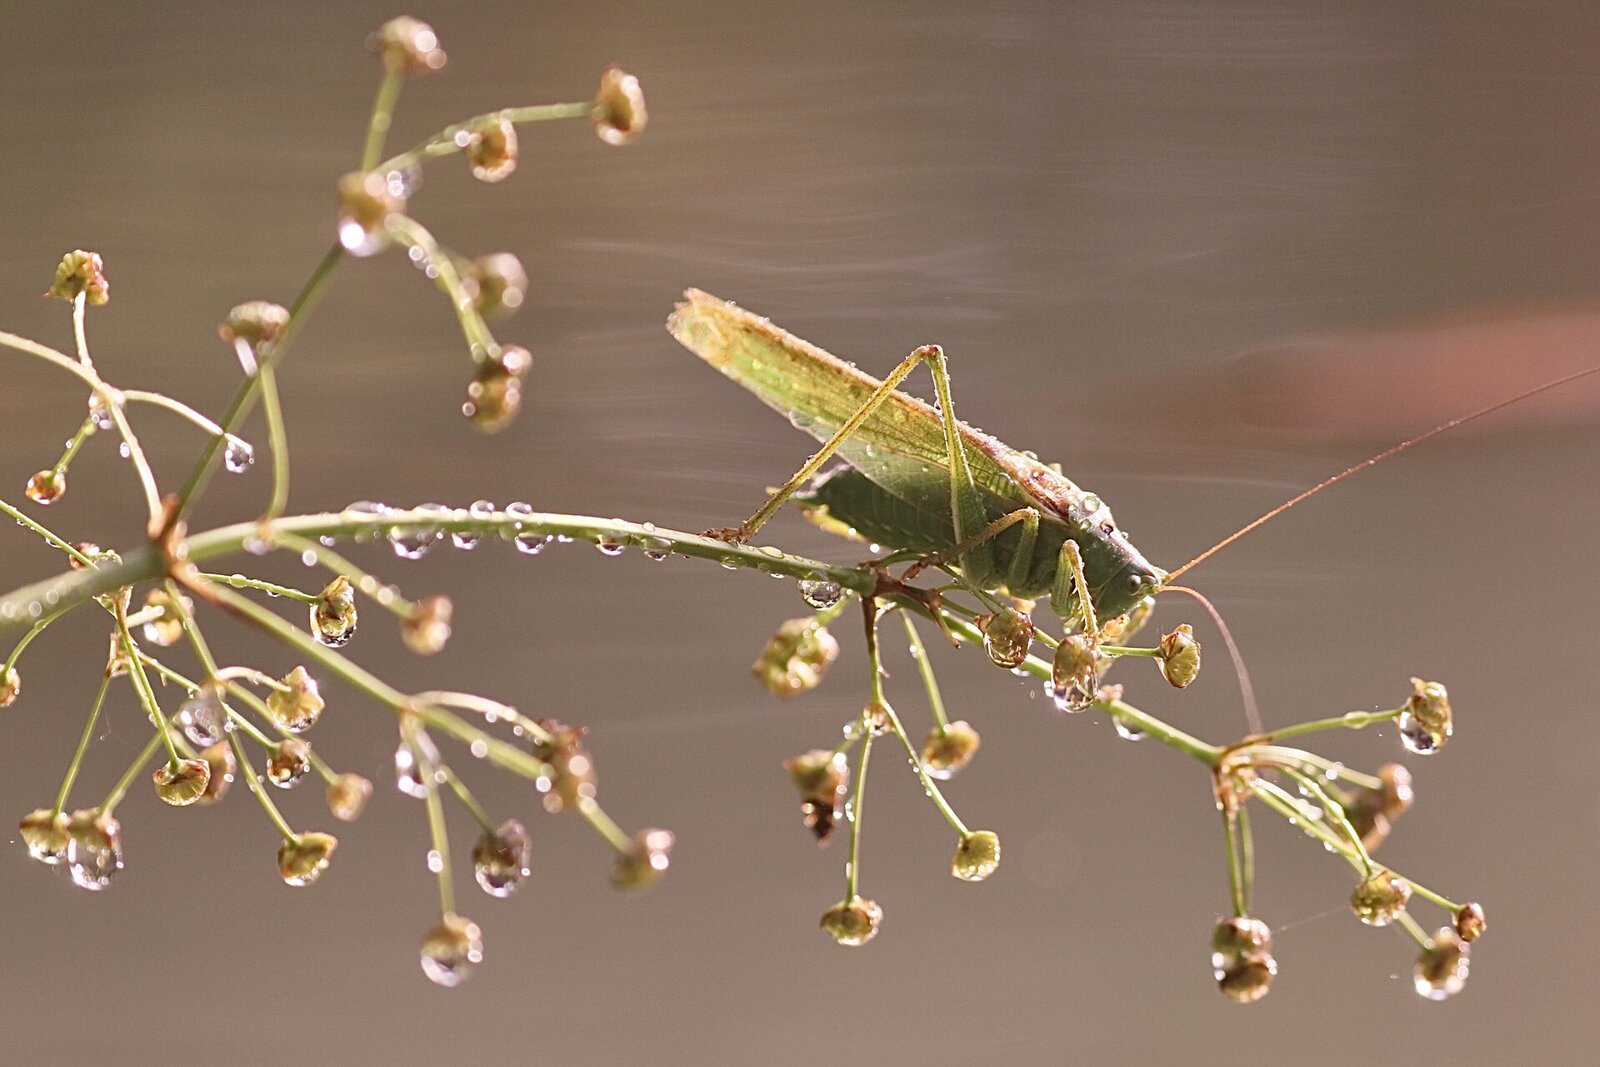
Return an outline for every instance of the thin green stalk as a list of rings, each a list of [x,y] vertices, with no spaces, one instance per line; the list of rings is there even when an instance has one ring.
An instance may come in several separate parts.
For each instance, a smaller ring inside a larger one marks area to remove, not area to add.
[[[0,511],[12,518],[20,525],[38,535],[54,547],[64,552],[85,569],[94,568],[95,561],[58,535],[15,506],[0,498]],[[54,603],[45,598],[45,603]]]
[[[138,648],[129,631],[125,614],[119,602],[115,610],[119,642],[129,665],[129,671],[136,690],[159,735],[167,746],[170,767],[176,773],[181,759],[171,737],[169,724],[145,672]]]
[[[403,73],[385,68],[370,115],[361,161],[361,171],[371,171],[379,160],[404,80]]]
[[[0,669],[0,680],[7,678],[23,652],[31,642],[61,616],[65,612],[60,612],[43,618],[32,626],[16,644]]]
[[[861,725],[863,736],[860,759],[858,763],[854,797],[852,803],[850,816],[851,828],[849,856],[846,867],[846,882],[845,901],[854,901],[858,896],[859,874],[860,869],[859,850],[864,808],[864,794],[872,742],[871,726],[863,718]]]
[[[416,742],[414,725],[403,721],[402,733],[416,763],[418,776],[423,786],[429,832],[434,852],[438,857],[437,876],[441,913],[446,916],[454,914],[453,891],[448,833],[438,790],[438,767],[428,758],[424,746]]]
[[[316,594],[239,574],[227,575],[209,572],[200,574],[202,578],[214,583],[226,585],[236,589],[250,589],[266,593],[270,596],[292,599],[309,605],[319,602],[320,597]]]
[[[422,250],[425,262],[434,269],[436,283],[447,295],[476,364],[497,355],[499,346],[465,290],[453,258],[442,248],[427,229],[409,217],[400,217],[395,224],[395,235],[402,244]]]
[[[626,854],[633,848],[632,840],[603,810],[592,797],[583,796],[578,799],[577,806],[580,813],[590,824],[617,852]]]
[[[902,611],[901,615],[907,635],[909,650],[918,667],[930,705],[941,735],[948,733],[949,724],[939,688],[925,647],[908,612]]]
[[[1433,947],[1433,941],[1417,921],[1405,911],[1401,911],[1397,917],[1397,923],[1414,941],[1418,946],[1425,951]]]
[[[51,816],[57,815],[63,811],[93,735],[103,703],[113,676],[109,670],[104,675],[92,704],[91,710],[70,763],[65,774]]]
[[[1367,726],[1390,721],[1398,717],[1404,709],[1398,708],[1372,712],[1353,711],[1340,715],[1301,723],[1273,730],[1250,740],[1269,743],[1304,734],[1337,728],[1360,729]]]
[[[447,767],[442,770],[445,781],[461,804],[467,809],[484,832],[491,835],[495,833],[496,828],[485,810],[454,771]]]
[[[1225,834],[1225,853],[1233,911],[1236,918],[1248,915],[1248,897],[1238,836],[1237,811],[1225,809],[1221,812]]]
[[[1236,813],[1236,817],[1240,850],[1240,864],[1244,890],[1244,901],[1247,914],[1252,905],[1255,869],[1253,837],[1247,805],[1239,808]]]
[[[287,843],[295,843],[298,839],[298,834],[292,829],[266,791],[265,786],[257,776],[237,731],[230,731],[228,737],[242,776],[248,788],[255,796],[270,820]]]
[[[75,345],[79,362],[86,369],[93,372],[94,366],[89,351],[86,337],[85,320],[87,292],[80,292],[72,299],[72,316]]]
[[[97,430],[97,423],[92,415],[86,418],[72,438],[68,441],[62,454],[51,469],[58,474],[66,470],[68,466],[83,444]]]
[[[164,584],[172,609],[179,617],[183,630],[204,670],[208,679],[215,679],[218,672],[218,665],[204,637],[192,612],[185,605],[183,596],[176,582],[169,578]]]
[[[269,447],[273,462],[272,490],[269,505],[261,520],[264,524],[282,515],[287,505],[289,486],[289,452],[281,406],[274,371],[270,362],[263,362],[258,369],[263,408],[268,428]]]
[[[113,814],[115,808],[125,796],[132,783],[155,754],[165,739],[170,747],[170,738],[165,737],[166,731],[158,727],[99,806],[99,810],[108,816]]]
[[[123,399],[129,402],[139,402],[163,408],[177,414],[211,435],[221,437],[231,437],[219,425],[199,411],[163,393],[132,389],[126,389],[121,392]],[[243,444],[248,444],[240,438],[232,438]]]
[[[508,108],[477,115],[443,129],[409,150],[368,169],[384,172],[406,169],[422,161],[458,153],[466,147],[457,134],[469,134],[475,127],[507,120],[516,126],[542,121],[590,118],[593,107],[592,101],[578,103],[527,106]]]
[[[350,578],[360,592],[372,597],[378,604],[402,619],[408,617],[417,606],[385,583],[341,554],[315,540],[292,534],[274,534],[273,538],[278,546],[286,550],[311,554],[320,566],[334,574]],[[315,603],[321,598],[313,596],[310,602]]]
[[[1364,869],[1365,876],[1370,877],[1374,870],[1374,864],[1362,842],[1361,837],[1350,822],[1344,808],[1333,799],[1316,779],[1297,771],[1285,769],[1285,773],[1303,789],[1310,793],[1312,797],[1324,810],[1324,819],[1344,835],[1352,852],[1358,857]]]

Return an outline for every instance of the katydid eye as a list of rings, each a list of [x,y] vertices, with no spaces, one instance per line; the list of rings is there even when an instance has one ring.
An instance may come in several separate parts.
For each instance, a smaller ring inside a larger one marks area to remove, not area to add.
[[[1153,576],[1148,574],[1139,573],[1135,572],[1129,576],[1128,585],[1129,591],[1135,593],[1139,593],[1149,584],[1153,583]]]

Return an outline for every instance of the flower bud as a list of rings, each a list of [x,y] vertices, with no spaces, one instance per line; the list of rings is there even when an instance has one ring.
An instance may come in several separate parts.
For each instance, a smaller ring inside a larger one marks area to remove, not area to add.
[[[468,386],[466,402],[462,406],[463,413],[481,431],[492,433],[505,429],[520,411],[524,381],[531,367],[531,353],[519,346],[503,346],[496,355],[480,363],[473,381]]]
[[[568,726],[558,720],[544,719],[538,722],[549,734],[549,740],[535,740],[533,754],[547,764],[547,772],[536,781],[536,786],[544,795],[544,805],[547,811],[557,813],[585,798],[592,799],[597,793],[595,765],[582,742],[587,728]]]
[[[1101,635],[1103,639],[1116,643],[1124,643],[1134,637],[1147,623],[1153,614],[1155,603],[1154,596],[1145,596],[1127,613],[1102,622],[1101,627]]]
[[[193,758],[180,760],[176,767],[164,763],[153,772],[152,777],[158,797],[164,802],[173,806],[187,806],[199,801],[206,792],[211,774],[210,763],[204,759]]]
[[[1456,913],[1454,919],[1454,930],[1462,942],[1470,943],[1475,941],[1486,931],[1486,919],[1483,907],[1476,903],[1466,903]]]
[[[436,984],[448,988],[455,987],[468,978],[476,964],[483,959],[483,945],[481,931],[476,923],[452,913],[444,915],[440,923],[425,934],[421,947],[420,963],[425,975]]]
[[[1410,809],[1414,801],[1414,793],[1411,773],[1404,765],[1390,763],[1379,768],[1378,776],[1382,784],[1381,793],[1382,813],[1392,820]]]
[[[839,649],[838,643],[824,626],[811,617],[786,620],[769,641],[752,667],[752,672],[767,690],[782,700],[816,688],[837,656]]]
[[[1369,854],[1381,845],[1390,833],[1394,821],[1411,806],[1413,799],[1410,773],[1402,764],[1388,764],[1379,769],[1380,788],[1374,789],[1360,788],[1345,804],[1345,813]]]
[[[843,814],[843,807],[849,786],[850,772],[844,753],[823,749],[815,749],[785,761],[783,765],[800,793],[804,824],[815,836],[819,844],[826,842]]]
[[[0,667],[0,708],[8,707],[15,702],[21,693],[21,683],[20,672],[14,666],[10,667]]]
[[[441,651],[445,646],[451,634],[452,603],[447,596],[435,595],[419,601],[401,623],[401,634],[405,644],[417,655],[430,655]]]
[[[76,250],[65,255],[59,263],[51,286],[44,296],[72,302],[81,294],[89,306],[101,306],[109,301],[109,284],[105,276],[102,257],[97,253],[81,250]]]
[[[318,684],[303,666],[297,666],[281,680],[286,689],[275,689],[268,694],[265,703],[275,722],[284,728],[296,733],[301,733],[311,728],[317,722],[325,707],[325,701],[321,698]]]
[[[970,833],[960,840],[952,862],[952,875],[958,879],[970,882],[983,881],[997,870],[1001,860],[1001,848],[998,835],[991,831],[984,830]]]
[[[1439,1001],[1461,991],[1468,976],[1469,962],[1469,945],[1453,929],[1446,927],[1436,931],[1429,946],[1420,954],[1414,969],[1414,988],[1418,994],[1428,1000]]]
[[[890,706],[884,701],[872,700],[865,705],[857,723],[845,726],[847,737],[854,730],[864,728],[869,736],[875,738],[888,734],[893,729],[893,719]]]
[[[943,728],[935,727],[928,734],[921,748],[920,760],[925,771],[930,777],[940,780],[948,780],[970,763],[981,743],[979,733],[964,720],[958,720]]]
[[[281,876],[288,885],[296,887],[308,886],[317,880],[328,867],[333,853],[338,843],[334,836],[320,832],[305,832],[297,835],[280,846],[278,853],[278,863]]]
[[[462,282],[477,311],[484,315],[513,312],[523,304],[528,287],[528,277],[520,259],[509,253],[496,253],[475,258],[463,273]]]
[[[1407,700],[1397,722],[1402,741],[1407,749],[1418,755],[1432,754],[1442,748],[1453,732],[1452,713],[1445,686],[1413,677],[1414,692]]]
[[[638,79],[615,66],[610,66],[603,72],[600,85],[591,112],[599,137],[608,145],[619,146],[627,144],[636,139],[646,127],[648,118],[642,91]]]
[[[852,947],[864,945],[876,936],[882,921],[883,913],[881,907],[874,901],[857,896],[849,900],[837,902],[822,915],[820,927],[839,944]]]
[[[1363,879],[1353,891],[1350,900],[1351,909],[1359,920],[1365,924],[1377,927],[1387,926],[1403,912],[1412,894],[1412,888],[1408,882],[1394,875],[1391,871],[1380,869]]]
[[[507,819],[493,833],[485,832],[474,845],[472,856],[475,878],[482,889],[491,896],[501,898],[510,896],[530,873],[528,858],[531,847],[526,829],[517,819]]]
[[[327,798],[329,809],[335,818],[344,822],[354,822],[362,813],[373,792],[373,784],[368,778],[352,773],[340,774],[327,788]]]
[[[432,73],[442,69],[446,63],[446,55],[440,47],[437,35],[429,25],[409,16],[400,16],[387,21],[368,40],[368,48],[376,54],[389,72],[408,75]]]
[[[24,493],[31,501],[42,506],[48,506],[60,498],[66,490],[66,471],[51,468],[41,470],[32,475],[26,484]]]
[[[610,872],[612,886],[620,890],[639,890],[653,885],[668,868],[670,850],[674,842],[674,836],[670,831],[654,828],[639,831],[633,838],[631,848],[619,854]]]
[[[65,861],[70,838],[70,820],[68,814],[47,809],[38,809],[23,817],[19,825],[20,833],[32,858],[50,865],[57,865]]]
[[[200,751],[199,756],[209,764],[209,777],[204,791],[198,802],[202,804],[210,804],[221,800],[235,779],[237,764],[231,745],[228,741],[220,741]]]
[[[1013,669],[1019,666],[1026,660],[1035,631],[1034,623],[1029,616],[1008,608],[993,614],[979,616],[976,621],[983,635],[984,649],[988,657],[995,665],[1005,669]]]
[[[1199,671],[1201,663],[1201,644],[1194,638],[1192,627],[1188,624],[1180,624],[1176,629],[1162,637],[1159,648],[1158,666],[1164,678],[1175,688],[1183,689],[1193,682]]]
[[[1277,969],[1271,950],[1271,932],[1269,927],[1259,919],[1241,916],[1221,919],[1213,931],[1212,962],[1214,975],[1224,995],[1238,1003],[1253,1003],[1268,994]]]
[[[291,317],[290,312],[283,306],[268,301],[250,301],[233,307],[217,332],[223,341],[231,343],[242,341],[256,351],[264,354],[281,339],[289,324]]]
[[[495,117],[473,127],[470,133],[466,153],[473,177],[483,182],[494,183],[509,177],[516,169],[518,158],[518,138],[515,126],[508,120]]]
[[[341,647],[355,635],[358,619],[354,588],[348,578],[341,575],[332,581],[319,595],[317,602],[310,606],[310,626],[318,642],[329,647]]]
[[[1098,683],[1098,673],[1101,654],[1091,641],[1082,634],[1070,633],[1064,635],[1053,657],[1051,687],[1055,704],[1059,710],[1070,713],[1082,712],[1092,706]]]
[[[170,647],[182,639],[184,620],[193,609],[192,601],[181,595],[176,603],[166,589],[158,587],[150,591],[145,598],[144,605],[146,609],[154,609],[160,613],[143,625],[142,634],[147,641],[161,647]]]
[[[350,172],[341,177],[338,184],[338,236],[341,246],[354,257],[367,257],[384,250],[390,242],[390,235],[386,225],[391,215],[405,212],[407,201],[399,184],[376,172]]]
[[[98,891],[107,887],[124,866],[120,827],[117,820],[97,809],[81,809],[72,813],[69,824],[69,839],[67,857],[69,872],[75,884],[87,890]]]
[[[298,738],[288,738],[278,743],[272,750],[266,764],[266,776],[269,782],[279,788],[288,789],[299,783],[312,769],[310,745],[303,740]]]

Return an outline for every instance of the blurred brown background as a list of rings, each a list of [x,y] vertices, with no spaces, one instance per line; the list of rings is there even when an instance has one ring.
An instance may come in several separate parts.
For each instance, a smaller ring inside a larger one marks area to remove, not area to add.
[[[1411,944],[1347,915],[1348,868],[1262,815],[1258,909],[1278,930],[1278,988],[1251,1009],[1225,1003],[1208,976],[1207,937],[1227,894],[1206,774],[1174,753],[1073,718],[972,654],[936,653],[949,705],[984,731],[983,753],[949,792],[971,823],[1003,832],[1006,866],[981,888],[948,878],[949,832],[893,758],[874,774],[863,883],[888,914],[874,945],[843,951],[814,928],[840,890],[843,847],[811,847],[778,761],[830,738],[863,696],[856,636],[824,690],[779,707],[746,674],[764,633],[802,607],[790,583],[573,547],[526,560],[497,545],[408,564],[373,546],[362,556],[413,591],[456,597],[456,641],[434,662],[409,658],[376,610],[350,651],[406,687],[469,686],[592,727],[607,805],[626,825],[665,824],[680,834],[672,874],[649,896],[623,899],[605,887],[605,850],[580,826],[539,815],[527,786],[465,767],[495,811],[527,817],[537,842],[536,879],[509,903],[459,891],[487,937],[487,959],[469,986],[436,990],[417,973],[416,942],[435,908],[420,806],[391,790],[391,717],[333,686],[318,750],[382,787],[321,885],[297,892],[276,879],[273,832],[243,792],[214,810],[166,811],[140,786],[122,808],[129,869],[97,898],[10,848],[0,858],[0,1060],[396,1063],[528,1057],[543,1063],[1229,1063],[1250,1058],[1476,1063],[1585,1062],[1594,1049],[1600,820],[1592,691],[1597,387],[1578,386],[1405,456],[1291,514],[1193,574],[1234,624],[1272,724],[1400,700],[1414,672],[1451,686],[1459,732],[1443,755],[1413,762],[1421,798],[1382,857],[1445,892],[1484,901],[1492,923],[1462,997],[1429,1005],[1410,992]],[[414,212],[457,249],[517,251],[535,279],[529,305],[499,332],[538,356],[529,410],[499,439],[472,434],[456,411],[468,363],[446,305],[398,255],[344,266],[285,374],[298,509],[487,498],[699,529],[739,518],[807,452],[807,441],[673,344],[660,323],[686,284],[736,299],[873,370],[934,339],[950,352],[963,415],[1104,494],[1153,560],[1173,566],[1311,481],[1411,432],[1599,356],[1599,17],[1588,3],[1179,3],[453,4],[412,10],[440,30],[450,69],[406,88],[393,144],[496,105],[586,98],[607,61],[641,76],[654,121],[638,146],[610,150],[579,124],[524,130],[522,169],[503,186],[478,186],[456,159],[431,167]],[[239,374],[213,326],[240,299],[289,299],[331,236],[331,183],[355,162],[377,70],[360,45],[391,5],[171,3],[5,6],[0,25],[0,326],[66,346],[66,312],[37,298],[61,252],[82,245],[105,253],[115,300],[90,316],[91,339],[106,374],[220,411]],[[53,797],[105,650],[87,617],[55,628],[23,658],[26,696],[0,720],[0,809],[15,817]],[[0,358],[0,458],[9,499],[77,423],[81,393],[39,364]],[[72,537],[123,545],[138,537],[138,497],[107,441],[93,441],[48,520]],[[1219,641],[1210,669],[1186,694],[1129,670],[1130,698],[1217,742],[1244,729]],[[79,790],[97,798],[144,735],[132,698],[119,692]],[[248,516],[268,487],[262,468],[218,482],[200,520]],[[156,412],[144,430],[170,482],[186,471],[195,435]],[[0,551],[0,586],[15,587],[59,561],[17,530]],[[1365,767],[1400,755],[1393,735],[1329,735],[1318,746]],[[282,672],[292,660],[217,620],[222,655]],[[773,539],[846,561],[857,554],[784,517]],[[903,656],[890,691],[920,730],[926,714]],[[311,787],[285,804],[302,826],[331,823]],[[1192,604],[1162,611],[1209,634]]]

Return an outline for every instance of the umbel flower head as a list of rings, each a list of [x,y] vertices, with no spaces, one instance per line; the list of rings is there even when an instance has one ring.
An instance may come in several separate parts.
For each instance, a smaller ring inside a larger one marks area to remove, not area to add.
[[[1201,665],[1201,647],[1189,624],[1181,624],[1171,632],[1163,635],[1159,647],[1158,665],[1163,676],[1173,687],[1181,689],[1192,683],[1197,676]]]
[[[501,252],[478,257],[471,261],[462,277],[463,286],[477,311],[484,315],[504,314],[517,310],[525,300],[529,282],[527,273],[520,260],[514,254]]]
[[[613,887],[622,890],[640,890],[653,885],[669,867],[670,851],[674,843],[674,835],[666,829],[652,828],[636,832],[629,848],[618,855],[609,874]]]
[[[1361,881],[1352,892],[1350,903],[1353,912],[1360,921],[1371,926],[1385,926],[1392,922],[1404,911],[1413,891],[1410,884],[1386,869],[1379,869]]]
[[[70,819],[66,813],[49,809],[38,809],[24,816],[19,825],[19,830],[32,858],[50,865],[57,865],[65,860],[70,839]]]
[[[431,655],[443,650],[450,636],[453,605],[449,598],[441,595],[434,595],[419,601],[401,623],[401,636],[408,648],[417,655]]]
[[[800,793],[802,813],[806,828],[812,832],[820,844],[828,840],[842,814],[844,801],[849,787],[850,773],[844,753],[825,749],[815,749],[785,761],[784,766]]]
[[[45,296],[72,302],[82,295],[88,305],[99,306],[106,304],[109,299],[109,284],[105,276],[103,258],[97,253],[79,249],[66,254],[59,263],[52,283]]]
[[[318,684],[303,666],[297,666],[281,680],[284,689],[275,689],[266,697],[266,705],[275,722],[284,728],[297,733],[310,729],[317,722],[325,707],[325,701],[321,698]]]
[[[316,602],[310,606],[310,622],[312,631],[319,643],[331,647],[339,647],[347,643],[355,635],[358,619],[354,587],[346,576],[340,575],[321,591]]]
[[[373,783],[368,779],[355,773],[344,773],[335,778],[327,787],[327,800],[330,811],[336,819],[345,822],[353,822],[360,817],[374,790]]]
[[[414,75],[440,71],[446,64],[446,55],[440,46],[437,35],[429,25],[409,16],[400,16],[386,22],[369,38],[368,45],[391,73]]]
[[[1271,930],[1262,920],[1245,915],[1220,919],[1214,930],[1212,942],[1212,962],[1214,975],[1223,994],[1238,1003],[1253,1003],[1267,995],[1278,968],[1271,952],[1272,942]]]
[[[475,879],[483,890],[491,896],[503,898],[510,896],[530,873],[529,860],[531,845],[527,831],[521,822],[515,819],[508,819],[492,832],[484,832],[474,845],[472,856]]]
[[[494,118],[475,125],[470,131],[466,154],[474,178],[489,183],[501,182],[515,171],[518,159],[518,139],[515,126],[507,119]]]
[[[212,804],[222,799],[233,782],[236,774],[237,764],[231,745],[226,739],[203,749],[198,756],[209,764],[209,776],[205,790],[197,802],[203,804]]]
[[[305,832],[283,842],[278,851],[278,863],[281,876],[288,885],[296,887],[308,886],[315,882],[328,867],[333,853],[338,843],[334,836],[320,832]]]
[[[21,680],[19,671],[13,666],[11,667],[0,667],[0,708],[9,707],[21,693]]]
[[[1035,625],[1029,615],[1007,608],[992,614],[978,616],[976,621],[982,633],[984,649],[989,659],[997,666],[1007,669],[1013,669],[1021,665],[1027,658],[1035,632]]]
[[[1386,764],[1378,770],[1380,785],[1378,789],[1362,789],[1344,804],[1346,814],[1368,852],[1373,851],[1386,840],[1394,822],[1411,807],[1414,801],[1414,794],[1410,772],[1401,764]]]
[[[341,246],[353,256],[365,257],[374,255],[388,247],[390,240],[387,224],[391,216],[404,213],[408,202],[399,182],[377,172],[350,172],[341,177],[338,184],[338,236]]]
[[[483,944],[481,930],[475,922],[450,912],[443,916],[439,924],[429,930],[424,936],[421,947],[420,960],[424,974],[433,982],[446,988],[455,987],[469,977],[475,966],[483,957]]]
[[[765,688],[779,698],[786,699],[810,690],[820,684],[827,670],[838,656],[839,646],[826,627],[812,617],[786,620],[770,640],[752,667],[752,671]]]
[[[47,506],[55,502],[64,494],[66,487],[66,478],[65,471],[54,468],[47,468],[39,471],[31,476],[24,489],[25,495],[36,504]]]
[[[481,362],[467,391],[467,398],[462,407],[463,414],[480,430],[490,433],[499,432],[512,422],[521,409],[524,382],[531,368],[531,354],[521,346],[508,345],[500,348],[499,352]]]
[[[999,868],[1001,856],[1001,847],[999,837],[993,831],[982,830],[969,833],[960,839],[952,861],[952,875],[958,879],[970,882],[984,881]]]
[[[863,946],[877,935],[883,918],[883,911],[875,901],[856,896],[848,900],[842,900],[825,911],[820,921],[820,927],[839,944],[851,947]]]
[[[243,342],[264,355],[280,339],[287,328],[291,317],[288,309],[275,303],[264,301],[250,301],[233,307],[218,328],[219,336],[228,343]]]
[[[1420,954],[1414,969],[1414,987],[1418,994],[1428,1000],[1443,1000],[1461,991],[1468,976],[1470,945],[1453,929],[1445,926],[1434,933],[1428,946]]]
[[[193,758],[180,760],[175,767],[164,763],[153,772],[152,778],[158,797],[165,803],[175,806],[185,806],[193,804],[202,799],[207,790],[211,775],[211,764],[205,759]]]
[[[943,728],[937,726],[930,730],[921,748],[920,759],[924,769],[930,777],[940,780],[949,780],[969,763],[982,743],[978,732],[964,720],[958,720]]]
[[[544,796],[544,807],[554,814],[575,805],[582,799],[595,797],[597,788],[595,765],[582,741],[587,731],[585,727],[570,727],[556,719],[543,719],[538,721],[549,736],[533,744],[533,754],[547,765],[546,774],[535,783]]]
[[[612,65],[603,72],[600,85],[591,110],[591,114],[599,137],[608,145],[619,146],[631,143],[645,130],[648,118],[641,86],[637,78]]]
[[[142,632],[147,641],[161,647],[170,647],[179,641],[183,634],[183,619],[192,612],[193,605],[189,598],[180,595],[176,601],[165,588],[156,587],[147,594],[144,603],[145,610],[153,610],[158,613],[143,625]]]
[[[1398,728],[1403,742],[1408,749],[1418,755],[1432,754],[1444,746],[1453,733],[1453,715],[1445,686],[1412,677],[1413,692],[1406,702],[1398,721]]]

